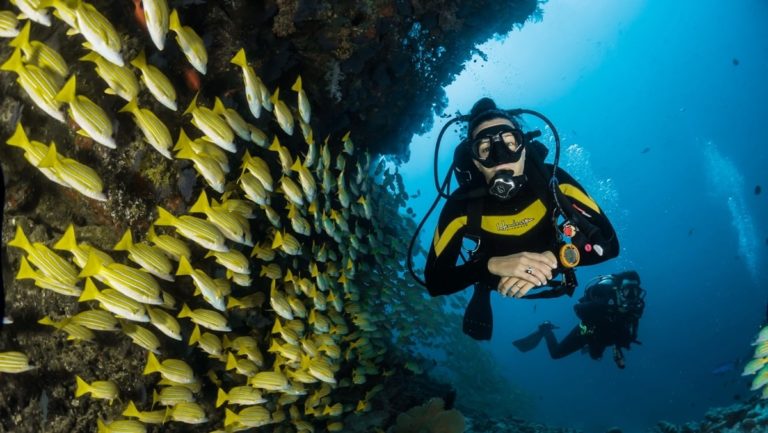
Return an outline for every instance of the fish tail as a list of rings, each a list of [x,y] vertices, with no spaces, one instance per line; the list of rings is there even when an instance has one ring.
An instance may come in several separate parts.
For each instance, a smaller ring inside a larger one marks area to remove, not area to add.
[[[130,229],[128,229],[120,240],[113,248],[114,251],[129,251],[133,247],[133,243],[132,236]]]
[[[30,44],[29,39],[31,25],[29,19],[20,31],[18,35],[8,43],[12,47],[18,47],[24,49],[28,49]]]
[[[89,51],[87,54],[79,58],[80,61],[88,61],[96,63],[99,59],[99,57],[97,53],[93,51]]]
[[[297,79],[291,88],[291,90],[298,92],[301,92],[302,90],[302,80],[300,74],[297,78]]]
[[[12,246],[20,248],[29,254],[33,251],[32,245],[29,241],[20,225],[17,225],[16,233],[13,239],[7,243],[8,246]]]
[[[169,19],[169,29],[174,31],[178,33],[181,29],[181,24],[179,19],[177,10],[174,8],[171,13]]]
[[[235,369],[237,365],[237,361],[232,352],[229,352],[227,356],[227,360],[225,368],[225,370],[228,370]]]
[[[15,275],[17,280],[37,280],[40,276],[32,267],[23,255],[21,258],[21,264],[19,267],[19,273]]]
[[[277,103],[279,99],[279,87],[275,89],[275,90],[271,97],[270,95],[269,101],[273,103],[271,104],[277,104]]]
[[[229,398],[228,394],[220,388],[219,388],[217,393],[217,397],[216,406],[217,408],[224,404]]]
[[[22,122],[18,122],[15,130],[13,134],[6,142],[9,145],[15,146],[25,150],[25,151],[29,149],[31,145],[27,135],[26,134],[21,123]]]
[[[76,375],[76,381],[77,385],[75,393],[75,397],[79,397],[91,391],[91,389],[90,385],[81,378],[80,377]]]
[[[107,425],[105,425],[103,421],[99,418],[98,420],[97,418],[97,433],[110,433],[110,431]]]
[[[278,230],[277,232],[276,230],[274,239],[272,245],[272,249],[277,248],[283,245],[283,240],[282,236]]]
[[[225,409],[225,415],[224,426],[227,427],[231,425],[239,422],[239,415],[232,411],[228,409]]]
[[[215,99],[213,111],[216,114],[220,115],[224,115],[226,111],[226,108],[220,98],[216,97]]]
[[[133,66],[139,69],[145,69],[147,65],[146,60],[146,56],[144,50],[141,50],[137,56],[130,62]]]
[[[137,98],[134,98],[130,101],[124,106],[117,111],[119,112],[125,112],[136,113],[138,109]]]
[[[92,251],[89,255],[86,265],[84,266],[79,275],[81,277],[88,277],[93,276],[98,274],[102,267],[102,263],[98,256],[94,253]]]
[[[59,92],[55,97],[55,100],[68,103],[74,101],[76,96],[76,76],[74,73],[67,81]]]
[[[158,218],[155,222],[155,225],[159,225],[174,226],[176,223],[176,217],[166,210],[159,206],[157,207],[159,215]]]
[[[128,405],[124,411],[123,411],[122,415],[128,417],[134,417],[139,418],[140,414],[137,408],[131,399],[130,401],[129,399]]]
[[[10,57],[0,66],[0,70],[15,72],[19,72],[23,70],[23,66],[20,48],[16,47]]]
[[[90,278],[86,278],[84,289],[78,301],[82,302],[90,300],[96,300],[99,293],[97,287]]]
[[[58,160],[55,143],[51,142],[46,153],[45,157],[38,162],[37,167],[40,168],[50,168],[55,167],[58,162]]]
[[[160,371],[161,366],[156,356],[152,352],[148,352],[148,358],[147,363],[143,371],[142,375],[148,375]]]
[[[241,48],[231,60],[230,62],[234,64],[244,68],[248,66],[245,52],[243,48]]]
[[[195,94],[195,95],[185,111],[181,114],[184,115],[191,114],[196,107],[197,106],[196,102],[199,95],[199,92]]]
[[[192,275],[194,270],[191,265],[189,261],[185,256],[181,256],[179,262],[179,266],[176,275],[179,276]]]
[[[210,210],[210,206],[207,195],[203,189],[198,199],[189,210],[188,212],[193,213],[205,213]]]
[[[67,228],[62,236],[53,246],[54,249],[68,251],[73,251],[77,248],[77,244],[76,235],[74,229],[74,227],[71,223]]]
[[[272,142],[268,148],[268,150],[277,151],[279,151],[281,146],[278,138],[275,136]]]
[[[189,339],[189,344],[190,346],[199,341],[201,335],[200,330],[198,325],[196,324],[191,335]]]
[[[192,312],[189,307],[185,304],[183,304],[182,309],[178,315],[179,318],[183,318],[190,317],[192,313]]]
[[[233,296],[228,296],[228,301],[226,307],[229,310],[237,308],[244,308],[245,304],[240,301]]]

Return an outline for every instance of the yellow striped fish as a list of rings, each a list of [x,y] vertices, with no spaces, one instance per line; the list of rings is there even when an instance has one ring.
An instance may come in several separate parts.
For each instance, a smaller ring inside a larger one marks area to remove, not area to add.
[[[121,324],[126,335],[130,337],[133,342],[139,346],[155,354],[159,354],[160,343],[155,334],[151,331],[143,327],[130,322],[123,321]]]
[[[24,55],[23,61],[34,65],[53,73],[59,80],[63,80],[68,74],[68,67],[66,62],[60,54],[55,50],[41,41],[30,41],[29,37],[31,25],[29,20],[24,26],[19,33],[9,44],[12,47],[19,47]]]
[[[205,220],[187,215],[176,217],[164,209],[158,206],[159,218],[155,221],[155,225],[164,225],[174,227],[178,233],[207,249],[222,252],[226,252],[230,250],[225,244],[225,237],[215,225]]]
[[[147,362],[142,375],[148,375],[157,372],[164,378],[180,384],[190,384],[195,382],[194,374],[192,368],[184,361],[177,359],[167,359],[161,362],[157,358],[151,351],[148,356]]]
[[[171,110],[176,111],[178,107],[176,102],[177,96],[175,89],[171,82],[161,70],[147,62],[143,49],[130,63],[142,72],[141,80],[156,100]]]
[[[264,86],[260,79],[255,73],[252,67],[248,65],[244,49],[241,48],[230,62],[241,67],[243,71],[243,76],[247,102],[251,113],[257,119],[260,117],[262,108],[262,97],[261,92]]]
[[[178,341],[181,341],[180,326],[177,320],[170,314],[159,308],[154,308],[147,306],[146,308],[149,315],[150,323],[167,336]]]
[[[225,107],[222,100],[215,96],[213,112],[222,117],[229,125],[232,129],[241,139],[251,141],[251,134],[247,122],[233,109]]]
[[[228,239],[249,246],[254,246],[251,240],[250,227],[244,225],[233,215],[225,210],[212,207],[204,190],[202,190],[198,199],[189,210],[190,213],[202,213],[206,215],[209,222],[213,223]]]
[[[219,313],[215,311],[203,309],[198,309],[192,310],[185,304],[184,304],[181,311],[178,316],[180,318],[190,318],[192,322],[210,330],[228,332],[232,329],[227,325],[227,321],[225,317]]]
[[[59,175],[54,169],[45,167],[39,167],[39,164],[48,153],[49,147],[40,142],[29,139],[24,130],[21,122],[18,122],[14,134],[5,142],[10,145],[21,148],[24,152],[25,159],[31,164],[39,169],[46,177],[54,182],[66,187],[69,186]]]
[[[111,149],[116,149],[116,144],[112,136],[113,132],[112,123],[103,109],[86,97],[81,95],[76,95],[76,76],[74,73],[55,97],[58,101],[68,103],[70,114],[81,130],[77,133],[90,137],[95,141]]]
[[[297,93],[298,103],[298,108],[300,116],[304,123],[309,124],[311,115],[311,107],[306,93],[303,89],[301,76],[299,75],[296,81],[293,85],[291,89]]]
[[[105,17],[92,5],[81,0],[74,0],[75,6],[74,10],[76,21],[76,28],[88,42],[90,49],[97,52],[107,60],[119,66],[123,66],[124,62],[120,52],[122,48],[120,36],[109,20]]]
[[[165,37],[169,29],[169,10],[167,0],[144,0],[142,1],[146,23],[152,41],[159,50],[164,50]]]
[[[147,239],[164,252],[170,258],[177,261],[183,256],[189,259],[191,256],[191,252],[187,244],[183,241],[170,235],[162,234],[158,235],[154,229],[154,225],[150,225],[147,237]]]
[[[118,66],[108,61],[94,51],[87,54],[78,60],[93,62],[96,66],[96,72],[104,81],[108,87],[104,92],[111,95],[116,95],[127,101],[131,101],[138,96],[139,88],[137,79],[131,70],[124,66]]]
[[[182,257],[179,262],[179,266],[176,275],[183,276],[191,276],[196,289],[201,293],[205,301],[215,308],[220,311],[226,311],[226,306],[224,296],[215,281],[203,271],[198,269],[194,269],[186,258]]]
[[[65,123],[66,121],[64,114],[59,110],[61,103],[55,99],[59,89],[58,84],[54,75],[34,65],[23,65],[20,48],[16,48],[8,59],[0,66],[0,70],[15,72],[18,74],[17,82],[37,106],[47,114],[60,122]]]
[[[197,343],[202,350],[214,358],[222,358],[223,350],[221,341],[216,335],[207,332],[201,333],[199,326],[196,325],[189,339],[189,345],[191,346]]]
[[[169,29],[176,33],[176,41],[190,64],[204,76],[206,73],[208,57],[203,41],[197,33],[189,26],[182,26],[179,19],[177,9],[173,9],[169,18]]]
[[[165,423],[167,413],[165,409],[153,411],[140,411],[130,399],[126,409],[122,412],[122,416],[138,418],[142,423],[151,424],[161,424]]]
[[[15,236],[7,245],[19,248],[26,252],[28,260],[33,264],[45,275],[63,283],[73,285],[78,282],[78,277],[76,268],[69,262],[55,253],[45,245],[39,242],[31,243],[24,232],[21,226],[17,224]]]
[[[86,278],[86,282],[83,292],[78,301],[83,302],[91,300],[95,300],[99,302],[102,308],[120,317],[130,320],[140,322],[149,322],[150,318],[148,317],[144,306],[139,302],[132,299],[113,289],[108,289],[100,292],[90,278]]]
[[[118,263],[103,264],[96,254],[91,254],[86,265],[80,273],[81,277],[99,276],[103,278],[106,284],[132,299],[146,304],[157,305],[162,305],[163,301],[160,296],[160,287],[156,280],[149,274],[140,270]]]
[[[106,253],[85,243],[79,244],[77,242],[76,236],[73,225],[70,223],[62,236],[53,246],[54,249],[67,251],[73,254],[74,262],[82,269],[87,264],[88,256],[92,253],[96,254],[104,265],[115,261]]]
[[[262,184],[265,190],[272,192],[273,190],[273,179],[270,172],[269,165],[261,158],[257,156],[253,156],[246,150],[245,155],[244,153],[242,168],[255,176]]]
[[[229,352],[226,358],[227,360],[225,367],[225,370],[236,370],[238,374],[243,375],[249,377],[253,377],[258,370],[258,366],[252,361],[246,358],[242,358],[240,359],[235,357],[232,352]]]
[[[71,322],[85,327],[92,330],[105,331],[114,331],[118,330],[118,322],[116,318],[106,310],[86,310],[71,317]]]
[[[277,136],[275,136],[271,144],[268,149],[278,153],[279,158],[282,169],[283,174],[289,174],[293,165],[293,159],[289,150],[286,146],[282,146]]]
[[[172,274],[173,266],[169,259],[163,253],[160,249],[143,242],[138,243],[134,243],[130,229],[128,229],[120,240],[113,248],[114,251],[127,251],[129,259],[153,275],[167,281],[174,281]]]
[[[37,287],[53,291],[62,295],[78,297],[82,294],[82,290],[77,285],[73,284],[64,283],[56,279],[43,274],[34,270],[23,255],[21,258],[20,268],[16,276],[16,280],[32,279]]]
[[[16,16],[13,12],[9,11],[0,11],[0,37],[5,38],[13,38],[19,35],[18,23],[18,20]]]
[[[212,257],[216,258],[216,263],[226,268],[236,274],[243,275],[250,275],[250,263],[247,257],[241,252],[237,250],[230,250],[229,252],[225,253],[210,251],[205,255],[205,258]]]
[[[92,398],[108,400],[110,403],[115,399],[119,398],[119,392],[116,384],[111,381],[94,381],[90,384],[83,380],[83,379],[76,375],[76,383],[77,385],[75,393],[75,397],[80,397],[86,394],[90,393]]]
[[[51,20],[47,8],[49,5],[44,0],[11,0],[11,3],[20,9],[24,15],[33,21],[48,27],[51,25]]]
[[[225,418],[224,422],[225,428],[234,425],[241,425],[247,427],[257,427],[269,424],[273,422],[268,411],[264,407],[258,406],[252,406],[244,409],[238,413],[236,413],[228,409],[225,409]]]
[[[273,104],[275,117],[277,122],[280,127],[286,134],[291,135],[293,134],[294,126],[294,120],[290,111],[285,102],[279,99],[279,88],[277,88],[270,98],[270,102]]]
[[[262,393],[250,386],[234,386],[227,392],[220,388],[218,389],[216,407],[221,407],[226,401],[230,405],[252,406],[263,403],[267,401],[262,395]]]
[[[167,411],[169,419],[175,421],[193,425],[204,423],[208,421],[205,412],[201,406],[193,402],[179,402]]]
[[[161,389],[159,393],[155,390],[153,393],[153,406],[159,403],[161,406],[173,406],[179,403],[186,402],[194,402],[194,397],[192,393],[188,388],[181,386],[166,386]]]
[[[137,104],[137,99],[134,98],[118,111],[121,112],[130,112],[133,116],[135,122],[140,129],[146,141],[163,156],[168,159],[173,159],[170,149],[173,144],[172,136],[166,125],[150,110],[141,108]]]
[[[280,187],[286,198],[291,202],[300,207],[304,206],[304,200],[301,189],[299,187],[290,177],[284,176],[280,178]]]
[[[29,365],[29,359],[27,355],[21,352],[15,351],[9,351],[5,352],[0,352],[0,373],[16,374],[28,371],[37,367]]]
[[[205,134],[213,143],[225,150],[233,153],[237,151],[234,141],[234,133],[228,124],[211,110],[206,107],[197,105],[197,100],[198,94],[196,94],[183,115],[192,114],[192,124]]]
[[[49,168],[56,172],[59,177],[65,182],[65,186],[75,190],[87,197],[100,201],[106,201],[106,196],[103,192],[103,182],[96,171],[91,168],[72,159],[60,157],[56,150],[55,142],[51,142],[45,157],[37,164],[41,168]]]
[[[133,420],[116,420],[109,423],[106,423],[100,419],[97,419],[97,433],[146,433],[146,427],[141,422]]]
[[[205,153],[198,153],[193,150],[192,144],[182,127],[179,134],[179,137],[173,150],[177,150],[176,158],[181,159],[187,159],[192,161],[196,170],[206,181],[211,188],[220,193],[224,193],[226,178],[226,174],[219,162],[214,158]]]

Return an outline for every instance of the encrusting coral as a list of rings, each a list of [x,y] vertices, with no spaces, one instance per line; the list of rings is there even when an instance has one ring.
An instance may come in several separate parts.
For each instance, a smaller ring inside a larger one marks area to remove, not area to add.
[[[440,398],[433,398],[423,405],[415,407],[404,413],[400,414],[397,418],[396,424],[390,433],[463,433],[465,430],[465,422],[464,417],[458,410],[454,409],[446,410],[444,407],[444,401]]]

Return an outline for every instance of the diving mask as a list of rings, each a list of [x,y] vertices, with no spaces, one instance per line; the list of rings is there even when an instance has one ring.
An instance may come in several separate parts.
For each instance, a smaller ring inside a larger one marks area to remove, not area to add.
[[[479,131],[475,138],[470,143],[473,158],[486,168],[491,168],[503,164],[516,162],[520,160],[524,146],[523,134],[520,130],[509,125],[496,125]]]

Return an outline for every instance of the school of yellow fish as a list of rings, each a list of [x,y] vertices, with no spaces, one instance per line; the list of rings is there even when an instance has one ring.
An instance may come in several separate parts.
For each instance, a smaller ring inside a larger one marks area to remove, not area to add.
[[[77,227],[70,225],[59,239],[30,240],[20,225],[9,245],[22,251],[17,280],[31,280],[37,288],[79,298],[81,313],[56,320],[44,315],[39,322],[65,334],[68,340],[91,341],[96,333],[122,333],[147,352],[143,374],[155,379],[152,401],[143,406],[125,398],[110,377],[72,377],[76,396],[122,402],[124,419],[98,420],[98,432],[145,432],[146,425],[170,422],[198,424],[210,422],[212,405],[223,423],[211,429],[232,432],[269,424],[291,425],[296,432],[341,431],[344,413],[370,411],[370,400],[382,387],[366,385],[366,377],[389,374],[379,368],[390,333],[383,329],[384,312],[374,310],[397,292],[384,277],[358,285],[355,276],[375,274],[375,268],[396,269],[406,247],[402,233],[384,232],[398,206],[382,201],[403,181],[383,169],[383,161],[373,168],[370,154],[356,150],[350,134],[316,143],[311,126],[312,106],[298,76],[287,100],[277,88],[270,92],[246,59],[245,49],[230,54],[234,72],[242,74],[243,92],[250,117],[262,121],[260,129],[218,98],[206,102],[195,96],[179,116],[192,124],[173,133],[150,108],[138,105],[138,94],[146,91],[165,109],[177,112],[179,97],[170,80],[141,53],[128,62],[122,57],[121,35],[93,5],[81,0],[10,0],[19,11],[0,11],[0,36],[14,49],[0,69],[16,74],[18,84],[37,108],[59,122],[77,124],[77,133],[108,149],[119,149],[111,115],[78,90],[78,79],[58,51],[30,36],[34,26],[67,25],[69,36],[83,39],[87,53],[78,59],[93,63],[110,96],[126,100],[121,112],[129,115],[147,143],[165,158],[190,160],[201,180],[198,197],[187,213],[178,216],[158,205],[153,224],[145,234],[127,230],[116,245],[91,245],[77,241]],[[21,149],[26,160],[50,180],[96,201],[110,199],[98,171],[59,152],[67,146],[35,141],[35,128],[20,122],[6,143]],[[148,36],[160,51],[170,30],[192,68],[205,75],[208,56],[202,38],[163,0],[143,0]],[[204,371],[165,351],[167,339],[187,342],[209,357]],[[33,370],[35,362],[19,351],[0,352],[0,374]],[[240,324],[250,310],[272,319],[271,336],[256,335]],[[336,402],[334,389],[359,386],[365,396],[355,404]],[[212,381],[218,389],[216,404],[199,402],[202,381]],[[258,220],[267,230],[252,231]],[[297,124],[302,138],[292,137]]]
[[[751,385],[751,390],[754,391],[762,389],[761,394],[761,399],[768,399],[768,387],[764,386],[768,383],[768,326],[764,326],[760,331],[752,344],[755,348],[754,352],[753,359],[748,362],[743,369],[742,376],[755,375]]]

